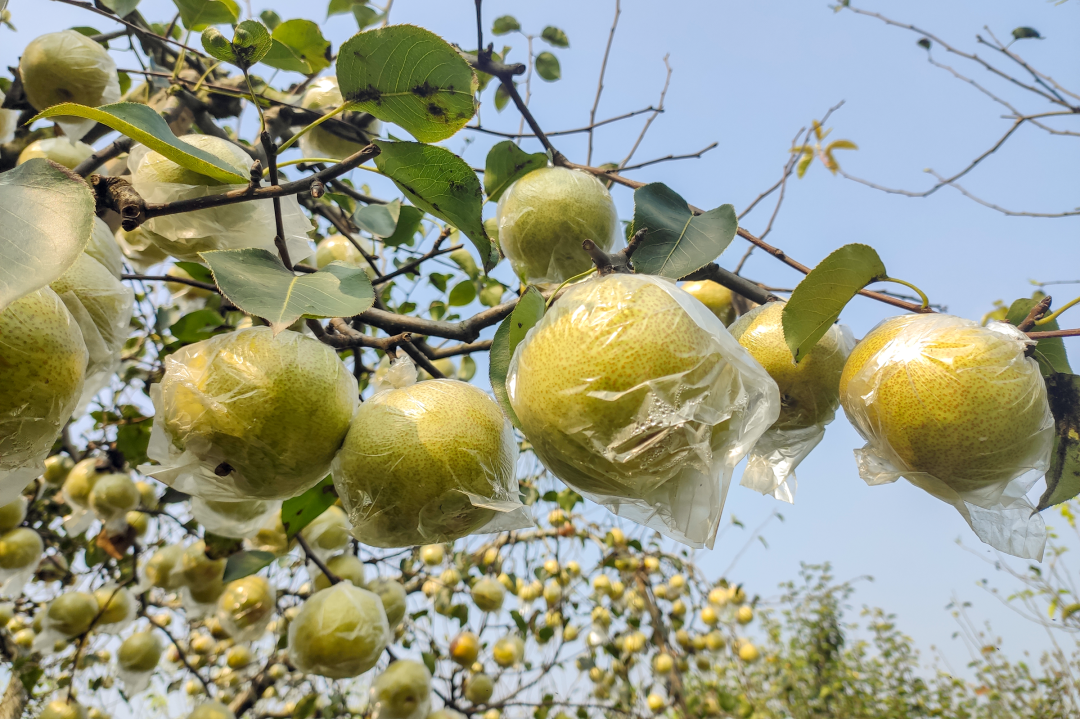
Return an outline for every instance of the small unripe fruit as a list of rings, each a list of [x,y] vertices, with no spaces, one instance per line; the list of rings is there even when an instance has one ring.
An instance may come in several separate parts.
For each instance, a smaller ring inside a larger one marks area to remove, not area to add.
[[[660,712],[664,707],[666,702],[662,696],[655,693],[650,693],[647,698],[647,704],[650,710],[654,712]]]
[[[710,606],[706,606],[700,611],[700,616],[703,623],[708,626],[715,626],[719,621],[719,616],[715,609]]]
[[[610,593],[611,587],[611,580],[607,575],[601,574],[594,577],[592,584],[593,588],[599,593],[606,594]]]
[[[45,615],[50,627],[66,637],[73,637],[84,633],[90,626],[99,610],[99,604],[92,594],[77,591],[62,594],[51,602],[47,607]]]
[[[748,624],[753,620],[754,614],[752,608],[748,604],[740,607],[736,613],[736,619],[741,624]]]
[[[730,596],[728,590],[722,586],[711,589],[708,595],[708,601],[712,604],[718,607],[723,607],[728,601]]]
[[[201,704],[189,715],[187,719],[235,719],[235,715],[225,704],[215,701],[208,701]],[[195,681],[195,691],[187,691],[192,695],[200,693],[203,688]]]
[[[119,649],[117,660],[119,666],[126,671],[133,672],[145,672],[152,671],[159,663],[163,650],[162,644],[152,632],[147,631],[135,633],[123,641]]]
[[[563,629],[563,640],[567,642],[575,641],[579,634],[579,630],[577,626],[568,623]]]
[[[265,578],[257,575],[250,575],[229,583],[218,599],[217,619],[230,636],[239,640],[252,640],[259,637],[265,630],[266,625],[275,609],[276,593]]]
[[[496,642],[492,649],[492,657],[498,666],[505,668],[510,667],[521,661],[524,655],[525,647],[524,639],[517,635],[507,635]]]
[[[672,671],[674,667],[674,662],[671,656],[667,654],[659,654],[654,658],[653,667],[658,674],[666,674]]]
[[[140,498],[138,491],[134,483],[128,475],[116,473],[100,476],[95,483],[88,497],[89,506],[100,519],[107,521],[122,515],[139,506]]]
[[[150,515],[143,512],[135,511],[130,511],[125,514],[125,523],[132,528],[138,537],[144,536],[149,528],[149,523]]]
[[[496,612],[500,610],[503,604],[506,592],[504,587],[495,579],[484,577],[476,581],[471,590],[471,594],[473,601],[478,608],[485,612]]]
[[[326,563],[328,569],[342,581],[347,581],[358,587],[365,587],[365,567],[363,562],[356,556],[352,554],[342,554],[330,558]],[[330,587],[330,581],[321,570],[315,569],[312,582],[315,592]]]
[[[152,586],[164,589],[177,589],[183,584],[183,576],[180,570],[181,560],[184,550],[180,545],[170,545],[158,549],[152,556],[144,568],[145,576]]]
[[[62,485],[68,474],[75,465],[74,461],[69,457],[65,455],[53,455],[45,459],[45,469],[43,475],[46,484],[54,487]]]
[[[155,488],[151,483],[141,480],[134,483],[139,494],[141,507],[151,510],[157,510],[159,503]]]
[[[723,648],[724,644],[723,636],[717,631],[712,631],[705,636],[705,645],[708,650],[713,651],[718,651]]]
[[[543,591],[543,596],[548,608],[553,607],[561,601],[562,597],[562,589],[558,582],[554,580],[549,580],[545,585]]]
[[[27,503],[25,498],[20,496],[14,501],[9,504],[0,507],[0,533],[6,533],[18,527],[25,520]]]
[[[384,608],[390,628],[395,629],[402,623],[407,611],[407,594],[404,586],[398,581],[391,579],[379,579],[369,583],[367,588],[379,597]]]
[[[305,601],[299,613],[289,626],[288,645],[289,657],[298,670],[336,679],[354,677],[369,670],[375,665],[391,638],[391,634],[384,607],[377,594],[343,582],[316,593]]]
[[[38,719],[88,719],[86,708],[75,701],[64,698],[62,699],[55,699],[46,704],[44,708],[38,716]]]
[[[674,617],[681,617],[685,615],[687,610],[685,603],[680,599],[672,603],[670,614]]]
[[[464,667],[468,667],[476,661],[479,653],[479,637],[475,634],[471,632],[461,632],[451,642],[449,648],[450,658],[458,664]]]
[[[36,634],[31,628],[24,628],[14,634],[13,638],[17,646],[23,649],[30,649],[33,645]]]
[[[488,675],[483,673],[480,673],[469,676],[465,683],[465,697],[474,704],[486,704],[491,698],[494,691],[494,680]]]
[[[739,658],[743,661],[749,663],[755,662],[760,656],[760,652],[753,644],[748,641],[741,641],[738,651]]]
[[[374,708],[372,716],[376,719],[412,719],[426,716],[430,708],[431,676],[426,666],[422,663],[410,660],[399,660],[391,663],[375,680],[371,686],[371,702]]]
[[[226,663],[229,668],[236,670],[240,669],[250,664],[253,659],[253,655],[250,649],[244,645],[230,647],[226,655]]]
[[[660,560],[656,557],[649,556],[644,559],[644,566],[646,570],[650,573],[654,573],[659,571],[660,565]]]
[[[98,619],[98,625],[104,625],[115,624],[123,621],[134,615],[135,600],[130,591],[122,587],[106,586],[95,590],[94,597],[98,604],[100,615]]]
[[[21,527],[7,532],[0,536],[0,568],[7,570],[14,570],[23,569],[39,561],[43,551],[44,545],[40,535],[30,528]]]

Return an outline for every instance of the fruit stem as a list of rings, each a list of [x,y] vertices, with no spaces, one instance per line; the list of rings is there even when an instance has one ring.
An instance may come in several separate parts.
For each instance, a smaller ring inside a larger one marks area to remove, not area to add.
[[[280,153],[287,149],[301,137],[328,120],[338,115],[344,111],[349,104],[343,103],[331,112],[324,115],[299,131],[278,148],[278,152]]]
[[[557,287],[555,291],[551,294],[546,303],[546,308],[549,308],[561,290],[569,284],[585,278],[597,271],[596,266],[584,272],[567,279]]]
[[[912,290],[918,295],[922,302],[921,307],[923,309],[927,309],[929,305],[929,301],[927,295],[919,288],[913,284],[900,279],[889,277],[879,278],[879,281],[896,283],[907,287]]]
[[[1080,297],[1077,297],[1062,306],[1054,312],[1039,319],[1033,323],[1038,326],[1046,324],[1054,320],[1066,310],[1080,302]]]

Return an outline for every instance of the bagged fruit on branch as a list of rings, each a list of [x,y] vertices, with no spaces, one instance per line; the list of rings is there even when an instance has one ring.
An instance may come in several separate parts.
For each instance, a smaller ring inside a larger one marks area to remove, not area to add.
[[[275,609],[277,596],[276,591],[263,576],[251,575],[229,583],[219,598],[217,608],[217,619],[231,638],[237,642],[255,641],[264,634]]]
[[[14,501],[28,483],[44,471],[46,458],[65,424],[70,418],[82,394],[88,357],[87,348],[78,324],[56,292],[46,287],[21,297],[0,312],[0,366],[4,367],[4,381],[0,387],[0,505]]]
[[[180,260],[203,262],[198,252],[226,249],[261,248],[276,254],[273,201],[253,200],[153,218],[142,224],[143,232],[163,251]],[[147,203],[166,203],[211,196],[246,188],[247,184],[227,184],[185,168],[139,144],[131,152],[128,165],[132,170],[132,185]],[[313,228],[294,195],[280,197],[285,240],[293,263],[301,262],[313,253],[308,234]],[[181,140],[222,160],[242,176],[248,178],[253,159],[235,144],[210,135],[184,135]]]
[[[40,36],[28,44],[21,55],[19,69],[24,91],[30,104],[40,112],[58,104],[72,102],[91,107],[117,103],[121,95],[116,65],[113,59],[101,44],[75,30],[65,30]],[[96,125],[96,121],[72,116],[60,116],[52,119],[62,128],[64,135],[74,141],[78,141]]]
[[[147,454],[161,466],[142,465],[139,470],[185,493],[211,500],[225,501],[286,499],[299,495],[325,478],[348,430],[358,403],[358,383],[333,349],[312,338],[286,329],[275,336],[270,327],[254,327],[216,336],[185,347],[166,357],[163,380],[150,388],[156,412]]]
[[[134,633],[122,642],[117,653],[117,676],[123,682],[125,694],[130,697],[143,691],[149,686],[150,679],[159,663],[163,652],[162,641],[151,631],[143,631]]]
[[[1021,557],[1041,559],[1046,537],[1044,522],[1024,495],[1048,467],[1055,425],[1037,361],[1024,354],[1032,342],[1012,324],[995,321],[984,327],[972,321],[948,315],[928,314],[895,317],[882,322],[857,344],[845,366],[840,385],[841,402],[849,419],[868,444],[855,452],[861,477],[870,485],[890,483],[902,477],[940,499],[954,505],[982,541],[1003,552]]]
[[[44,549],[43,540],[37,532],[27,527],[17,527],[0,534],[0,598],[16,598],[21,595],[27,582],[31,580],[39,565]]]
[[[121,279],[123,272],[124,255],[122,249],[109,225],[100,218],[95,217],[93,232],[84,252],[98,261],[117,279]]]
[[[712,546],[733,471],[763,432],[775,421],[781,408],[776,383],[724,328],[720,320],[696,299],[662,277],[616,273],[572,285],[517,346],[509,366],[506,387],[521,428],[546,468],[571,488],[622,516],[692,546]]]
[[[208,531],[219,536],[241,539],[254,537],[274,515],[280,513],[281,500],[250,500],[230,501],[208,500],[198,497],[191,497],[191,509],[193,518]]]
[[[114,583],[109,583],[95,590],[93,595],[99,605],[99,615],[96,620],[95,629],[106,634],[119,634],[135,620],[139,609],[139,601],[127,587],[120,586]]]
[[[346,547],[351,537],[351,527],[347,514],[339,507],[333,504],[309,523],[301,532],[313,554],[321,560],[325,560]]]
[[[115,234],[116,243],[135,271],[141,273],[146,273],[151,267],[167,260],[169,255],[157,245],[149,234],[140,227],[129,232],[119,228]],[[171,268],[174,273],[177,268]]]
[[[556,285],[593,267],[589,254],[582,247],[582,242],[588,238],[604,251],[610,251],[620,236],[620,224],[613,200],[601,181],[591,174],[582,171],[558,167],[547,167],[532,171],[515,181],[499,199],[497,211],[498,239],[501,248],[517,275],[527,284]]]
[[[496,532],[531,526],[527,511],[520,501],[516,473],[518,447],[510,424],[495,401],[482,390],[463,381],[444,379],[416,382],[416,368],[404,354],[379,379],[375,393],[359,407],[333,469],[334,484],[352,524],[354,537],[371,546],[394,547],[453,541],[470,534]]]
[[[393,661],[372,683],[370,693],[373,710],[372,719],[426,719],[430,713],[431,675],[424,663],[406,659]]]
[[[355,142],[335,134],[325,124],[314,129],[301,136],[298,143],[304,157],[342,160],[361,150],[375,136],[380,132],[381,123],[372,116],[361,113],[360,117],[367,119],[362,131],[357,129],[358,138],[363,142]],[[344,102],[335,76],[324,76],[313,81],[304,92],[300,102],[301,107],[311,110],[333,111]]]
[[[729,329],[732,335],[769,374],[777,384],[780,392],[780,416],[751,449],[740,485],[793,504],[796,490],[795,469],[822,440],[827,424],[831,423],[839,406],[839,383],[845,362],[855,343],[850,328],[834,323],[807,355],[796,364],[786,342],[782,324],[784,301],[775,301],[755,308],[740,317]]]
[[[19,155],[16,164],[20,165],[32,159],[40,158],[50,160],[69,169],[73,169],[93,154],[94,148],[89,144],[64,136],[36,140],[27,145]]]
[[[295,619],[288,626],[288,657],[298,671],[335,679],[355,677],[373,668],[392,638],[382,600],[375,594],[344,581],[317,592],[305,601]]]

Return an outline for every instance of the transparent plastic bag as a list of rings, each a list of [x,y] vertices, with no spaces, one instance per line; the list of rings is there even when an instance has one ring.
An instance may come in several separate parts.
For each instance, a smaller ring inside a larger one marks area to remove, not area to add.
[[[109,226],[102,219],[95,217],[93,232],[84,252],[92,257],[109,270],[118,281],[122,277],[123,271],[124,256],[122,250]]]
[[[140,227],[130,232],[120,229],[115,233],[115,241],[136,272],[144,273],[152,267],[167,260],[170,256],[157,245],[149,234]]]
[[[365,146],[337,136],[325,127],[318,127],[300,137],[298,144],[304,157],[313,158],[343,159],[356,153]],[[307,109],[329,111],[335,109],[343,103],[336,76],[324,76],[311,83],[301,98],[300,106]],[[369,136],[373,137],[380,132],[381,125],[378,120],[372,117],[365,129]]]
[[[97,393],[107,385],[120,367],[122,351],[130,330],[130,321],[134,306],[134,290],[123,283],[106,267],[85,251],[62,276],[50,285],[59,294],[80,328],[89,356],[83,391],[74,412],[77,417],[83,415]],[[106,228],[106,238],[115,248],[115,243]]]
[[[301,494],[328,475],[331,461],[345,437],[358,402],[358,383],[331,347],[287,329],[275,336],[269,327],[255,327],[223,334],[182,348],[166,358],[164,378],[150,389],[156,411],[147,454],[161,466],[142,465],[140,471],[188,494],[214,500],[286,499]]]
[[[621,238],[617,211],[608,191],[596,177],[586,172],[558,167],[547,167],[532,171],[516,181],[500,197],[497,208],[498,236],[501,249],[516,273],[526,283],[539,285],[558,284],[591,268],[592,260],[582,248],[582,240],[589,239],[602,249],[609,252]]]
[[[87,349],[78,325],[60,297],[51,289],[46,287],[18,299],[0,313],[0,365],[4,366],[4,381],[0,387],[0,506],[14,501],[28,483],[43,472],[45,460],[64,425],[71,416],[82,393],[88,356]]]
[[[23,51],[20,61],[20,69],[24,90],[31,105],[40,112],[62,102],[73,102],[92,107],[116,103],[121,96],[116,65],[106,48],[76,30],[65,30],[40,36],[29,43]],[[78,141],[95,126],[96,121],[72,116],[61,116],[52,119],[63,129],[64,135]]]
[[[94,591],[94,596],[98,603],[100,615],[95,624],[95,630],[103,634],[118,635],[131,625],[137,616],[139,608],[139,602],[127,587],[122,587],[114,583],[109,583]]]
[[[319,559],[324,561],[347,546],[349,542],[351,526],[348,517],[343,510],[335,505],[331,505],[300,532],[312,551]]]
[[[196,496],[191,499],[192,517],[208,531],[219,536],[241,539],[254,537],[271,517],[279,513],[282,505],[281,500],[259,500],[225,501],[207,500]]]
[[[217,619],[232,639],[237,642],[254,641],[264,634],[274,612],[276,600],[276,592],[267,580],[260,576],[253,575],[229,582],[217,603]]]
[[[163,251],[180,260],[204,262],[198,253],[202,251],[258,247],[276,253],[273,202],[266,200],[254,200],[173,215],[155,217],[142,225],[148,236]],[[148,202],[164,203],[210,196],[245,188],[247,184],[219,184],[205,176],[184,169],[159,154],[139,145],[132,150],[128,164],[132,169],[132,186]],[[280,198],[285,239],[293,262],[299,262],[310,256],[313,250],[308,234],[314,228],[293,195]],[[253,161],[243,150],[228,141],[205,135],[186,135],[179,139],[222,159],[245,178]]]
[[[850,421],[868,443],[855,453],[861,477],[870,485],[890,483],[902,477],[938,498],[954,505],[982,541],[1007,554],[1040,560],[1046,536],[1043,521],[1023,495],[1048,467],[1055,426],[1037,361],[1023,354],[1031,341],[1011,323],[992,322],[986,327],[962,318],[935,314],[894,317],[880,324],[858,344],[848,360],[841,383],[841,401]]]
[[[40,536],[31,528],[19,527],[0,535],[0,598],[17,598],[21,595],[25,586],[32,578],[38,567],[44,551],[44,544]]]
[[[373,710],[370,719],[426,719],[430,711],[431,675],[424,663],[405,659],[393,661],[372,683],[370,690],[370,700]]]
[[[797,365],[786,342],[782,326],[783,300],[756,307],[743,315],[728,328],[731,333],[766,370],[778,385],[781,401],[780,416],[751,449],[740,485],[792,504],[797,489],[795,469],[820,442],[839,405],[839,383],[844,364],[855,343],[851,329],[835,323]]]
[[[371,546],[394,547],[450,541],[470,534],[495,532],[531,526],[530,516],[519,500],[516,466],[518,451],[512,428],[493,399],[478,388],[462,381],[442,379],[416,383],[416,369],[405,355],[392,364],[384,381],[392,388],[380,389],[361,405],[332,470],[335,486],[353,526],[354,537]]]
[[[70,169],[73,169],[93,154],[94,149],[91,145],[62,136],[37,140],[26,146],[19,155],[16,163],[20,165],[32,159],[38,158],[50,160]]]
[[[305,601],[295,619],[288,626],[288,657],[298,671],[331,678],[346,678],[358,676],[374,667],[392,637],[381,599],[375,594],[345,581],[317,592]]]
[[[18,126],[19,111],[15,110],[0,109],[0,145],[9,142],[14,138],[14,133]],[[2,89],[0,89],[0,106],[4,102],[6,96]]]
[[[506,390],[521,427],[543,465],[568,486],[620,516],[649,527],[690,546],[712,547],[733,469],[778,416],[780,408],[778,386],[704,305],[669,281],[658,277],[616,273],[572,285],[517,347],[509,365]]]

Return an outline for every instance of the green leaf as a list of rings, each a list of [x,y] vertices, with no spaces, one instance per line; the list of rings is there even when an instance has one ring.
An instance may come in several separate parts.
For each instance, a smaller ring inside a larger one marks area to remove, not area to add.
[[[500,82],[500,84],[496,90],[494,101],[495,106],[497,111],[500,112],[504,109],[510,101],[511,97],[504,84]]]
[[[352,13],[357,23],[358,29],[362,30],[380,21],[385,16],[375,9],[365,4],[357,3],[352,7]]]
[[[1035,359],[1039,362],[1041,372],[1045,378],[1053,373],[1072,373],[1068,360],[1063,338],[1049,338],[1038,340],[1034,354]],[[1032,298],[1020,298],[1013,302],[1009,308],[1005,320],[1015,325],[1021,324],[1038,301]],[[1045,324],[1034,327],[1032,331],[1050,331],[1060,329],[1056,319]]]
[[[492,26],[492,33],[497,36],[504,35],[513,32],[521,30],[521,25],[513,16],[507,15],[497,17]]]
[[[131,466],[147,463],[149,460],[146,453],[152,428],[152,421],[140,421],[117,426],[116,448]]]
[[[184,344],[190,344],[204,340],[220,333],[225,322],[223,317],[213,309],[200,309],[183,316],[169,328],[171,335]]]
[[[445,148],[417,143],[374,140],[381,151],[375,158],[377,169],[392,180],[414,205],[451,224],[467,236],[477,248],[486,271],[492,269],[499,260],[498,250],[487,235],[482,218],[483,194],[477,176],[463,160]]]
[[[139,0],[101,0],[102,4],[117,14],[121,18],[125,17],[134,10],[139,5]]]
[[[235,64],[242,68],[247,69],[261,60],[269,51],[273,42],[269,29],[260,22],[253,20],[244,20],[236,27],[231,45],[236,58]]]
[[[488,152],[485,164],[484,188],[490,202],[497,202],[505,190],[515,181],[532,170],[543,168],[547,165],[547,153],[527,153],[522,150],[513,141],[507,140],[497,144]]]
[[[239,19],[240,9],[235,0],[173,0],[180,14],[184,27],[191,31],[200,32],[209,25],[232,24]]]
[[[390,247],[396,247],[404,244],[411,245],[425,213],[418,208],[408,205],[402,205],[395,230],[393,234],[383,239],[383,245]]]
[[[216,284],[231,302],[246,312],[267,319],[276,334],[301,317],[350,317],[370,308],[374,301],[374,291],[365,270],[334,261],[316,273],[298,275],[286,268],[275,254],[260,248],[210,251],[199,253],[213,271]]]
[[[117,72],[120,91],[122,96],[130,90],[132,83],[132,81],[129,74],[122,71]]]
[[[330,0],[327,12],[327,19],[335,15],[350,13],[354,4],[356,4],[357,0]]]
[[[338,497],[333,484],[332,478],[328,476],[316,485],[299,496],[284,501],[281,512],[281,517],[283,525],[289,538],[294,536],[336,502]]]
[[[837,249],[818,264],[796,287],[782,313],[782,323],[786,341],[796,362],[800,361],[837,320],[845,305],[866,285],[887,277],[885,266],[874,249],[864,244],[850,244]]]
[[[550,52],[544,51],[537,55],[534,62],[537,74],[543,79],[550,82],[560,79],[561,75],[561,71],[559,62],[556,56]]]
[[[76,26],[69,29],[91,38],[102,33],[95,28],[88,26]],[[99,44],[108,49],[109,46],[107,41],[99,41]]]
[[[1045,476],[1047,487],[1038,504],[1037,511],[1062,503],[1080,494],[1080,376],[1064,373],[1051,373],[1046,379],[1049,403],[1055,420],[1055,436],[1049,469]]]
[[[663,183],[651,183],[636,190],[634,194],[635,210],[634,228],[647,228],[647,233],[633,256],[633,263],[637,272],[676,279],[692,273],[715,259],[727,248],[737,232],[738,222],[732,205],[723,205],[698,216],[693,215],[684,199]]]
[[[272,31],[279,25],[281,24],[281,18],[277,13],[271,10],[265,10],[260,13],[260,18],[265,25]]]
[[[471,380],[475,375],[477,369],[475,360],[469,355],[465,355],[461,360],[461,365],[458,374],[458,379],[467,382]]]
[[[3,218],[0,222],[0,312],[16,300],[53,282],[66,272],[84,251],[94,229],[95,199],[87,184],[68,170],[43,159],[34,159],[0,174],[0,206],[3,210]]]
[[[252,575],[256,573],[274,561],[275,555],[270,552],[254,550],[236,552],[229,557],[226,563],[223,580],[226,584],[235,580]]]
[[[206,531],[204,533],[205,553],[207,557],[215,560],[225,558],[243,550],[243,540],[229,537],[222,536]]]
[[[486,281],[483,289],[479,294],[481,304],[488,307],[494,307],[501,303],[502,298],[506,291],[506,287],[497,281],[487,278],[490,282]]]
[[[329,66],[331,59],[331,43],[324,38],[318,25],[310,20],[294,19],[280,23],[273,29],[271,47],[262,60],[264,64],[277,69],[296,72],[306,75],[314,75]]]
[[[422,652],[422,658],[423,662],[433,676],[436,674],[436,661],[437,657],[432,652]]]
[[[358,227],[378,237],[388,237],[393,235],[397,227],[402,207],[400,200],[395,200],[388,204],[373,204],[362,206],[354,213],[353,218]]]
[[[309,719],[314,715],[317,708],[317,703],[319,695],[315,693],[311,693],[302,698],[295,706],[292,715],[292,719]]]
[[[342,44],[337,61],[337,77],[342,94],[351,109],[368,112],[381,120],[397,124],[422,142],[438,142],[455,134],[475,113],[477,80],[472,70],[458,52],[443,39],[427,30],[409,25],[395,25],[358,33]]]
[[[173,264],[178,268],[187,272],[193,280],[212,284],[214,282],[212,272],[205,265],[196,262],[182,261],[178,261]]]
[[[239,174],[228,164],[211,154],[179,140],[172,132],[164,118],[148,106],[135,103],[119,103],[93,108],[73,103],[61,103],[50,108],[34,117],[31,121],[65,115],[70,115],[92,119],[124,134],[185,168],[227,184],[248,184],[249,178]]]
[[[1012,36],[1017,40],[1026,39],[1042,39],[1042,37],[1036,29],[1025,26],[1015,28],[1012,32]]]
[[[453,287],[450,292],[448,298],[448,304],[451,306],[465,306],[471,303],[476,297],[476,288],[475,283],[471,280],[464,280]]]
[[[514,351],[526,334],[543,316],[545,309],[545,299],[535,287],[530,286],[521,297],[513,312],[499,325],[492,343],[489,356],[489,379],[496,398],[513,425],[520,429],[520,422],[511,406],[506,388],[506,378]]]
[[[566,33],[559,28],[552,26],[546,26],[541,34],[541,38],[550,44],[556,47],[563,48],[569,47],[569,42]]]

